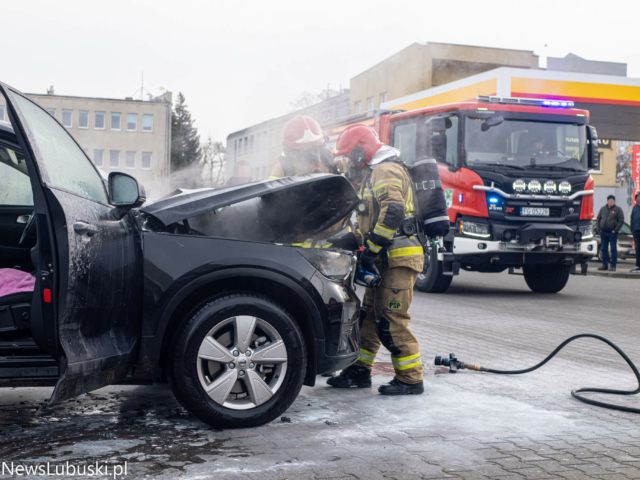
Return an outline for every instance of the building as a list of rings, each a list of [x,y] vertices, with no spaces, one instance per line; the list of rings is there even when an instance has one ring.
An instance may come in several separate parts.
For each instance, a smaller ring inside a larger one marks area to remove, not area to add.
[[[149,197],[156,195],[167,181],[170,171],[171,121],[172,93],[167,92],[160,96],[146,100],[97,98],[55,95],[52,86],[46,94],[27,94],[27,96],[42,106],[68,130],[92,161],[105,172],[120,171],[130,174],[140,181],[145,187]],[[9,121],[4,106],[0,106],[0,120]],[[4,104],[4,99],[0,97],[0,103]]]
[[[429,43],[415,43],[368,69],[350,80],[351,101],[350,110],[352,114],[379,108],[383,103],[442,85],[503,66],[508,66],[526,69],[538,69],[538,57],[531,51],[481,47],[428,42]]]
[[[341,93],[322,102],[305,108],[246,128],[229,134],[227,138],[227,144],[226,179],[236,178],[239,172],[246,171],[252,181],[264,180],[268,178],[270,172],[282,151],[283,133],[285,124],[292,118],[297,115],[309,116],[315,119],[322,125],[326,125],[340,118],[349,114],[349,91],[344,89]]]

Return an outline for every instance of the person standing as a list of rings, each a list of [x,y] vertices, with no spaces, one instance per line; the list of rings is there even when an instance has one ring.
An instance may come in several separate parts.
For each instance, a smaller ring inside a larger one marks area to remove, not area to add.
[[[384,395],[401,395],[420,394],[424,393],[422,366],[418,342],[409,327],[410,315],[408,311],[412,300],[414,283],[424,264],[424,250],[417,237],[404,235],[399,229],[405,218],[414,214],[413,191],[411,179],[399,157],[399,151],[382,143],[374,130],[367,126],[358,124],[349,127],[342,132],[336,143],[336,153],[347,165],[347,177],[352,184],[359,186],[361,203],[357,210],[357,219],[359,240],[364,249],[361,253],[360,264],[370,272],[378,270],[383,280],[377,288],[366,288],[363,305],[366,315],[361,326],[360,358],[356,363],[343,370],[340,375],[329,379],[327,383],[335,388],[372,387],[371,374],[374,361],[381,344],[390,352],[396,377],[388,384],[381,386],[378,391]]]
[[[600,271],[616,271],[617,257],[617,247],[618,233],[624,222],[624,214],[621,208],[615,204],[615,196],[610,194],[607,198],[607,204],[601,208],[598,214],[596,223],[601,239],[602,266],[597,269]],[[609,255],[609,245],[611,249],[611,259]]]
[[[636,267],[630,271],[633,273],[640,273],[640,255],[638,251],[640,247],[640,204],[639,206],[640,198],[640,191],[635,194],[635,204],[632,211],[631,215],[630,224],[634,239],[634,246],[636,254]]]
[[[326,142],[324,134],[318,122],[310,117],[297,115],[286,124],[284,128],[283,154],[279,158],[270,174],[269,179],[273,179],[297,175],[317,173],[328,173],[335,174],[339,173],[331,152]]]

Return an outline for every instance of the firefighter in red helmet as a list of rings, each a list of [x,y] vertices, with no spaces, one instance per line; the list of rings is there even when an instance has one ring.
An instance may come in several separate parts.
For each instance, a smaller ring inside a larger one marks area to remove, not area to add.
[[[423,270],[424,254],[422,246],[417,237],[404,235],[400,228],[404,220],[414,214],[414,197],[411,179],[399,157],[399,151],[382,143],[372,128],[357,124],[349,127],[342,132],[337,141],[335,154],[347,165],[347,177],[353,184],[358,186],[361,203],[357,209],[358,237],[364,249],[361,253],[360,262],[367,270],[374,271],[378,270],[383,279],[379,287],[366,289],[363,304],[366,314],[361,326],[360,358],[355,364],[343,370],[340,375],[330,378],[327,383],[337,388],[362,387],[371,387],[371,373],[375,358],[381,344],[390,351],[396,376],[390,383],[379,388],[381,394],[394,395],[420,394],[424,392],[421,360],[418,342],[409,327],[410,316],[408,311],[412,300],[413,286],[418,274]]]
[[[270,175],[270,179],[313,173],[338,173],[333,156],[326,144],[324,134],[318,122],[310,117],[297,115],[286,124],[284,128],[283,154],[279,158]]]

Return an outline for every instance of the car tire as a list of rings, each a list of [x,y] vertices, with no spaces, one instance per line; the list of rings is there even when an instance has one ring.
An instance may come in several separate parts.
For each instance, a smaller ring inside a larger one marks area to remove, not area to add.
[[[542,293],[556,293],[562,290],[566,285],[568,281],[570,273],[570,266],[566,265],[524,265],[523,272],[526,283],[533,292]]]
[[[598,261],[601,262],[603,261],[602,254],[602,249],[601,251],[600,245],[598,245],[597,258]]]
[[[431,253],[425,253],[425,259],[423,271],[418,276],[414,286],[419,290],[428,293],[444,293],[448,289],[452,282],[453,276],[443,275],[443,262],[437,260],[437,251],[435,248],[431,248]]]
[[[264,296],[248,292],[241,292],[218,297],[207,303],[187,319],[177,333],[171,353],[170,383],[179,402],[204,422],[218,428],[246,428],[259,426],[274,420],[289,408],[301,390],[307,366],[307,357],[303,334],[293,318],[283,307]],[[210,361],[211,353],[207,350],[211,338],[215,339],[214,345],[226,347],[222,355],[235,354],[238,339],[239,319],[246,320],[254,317],[256,324],[245,344],[250,346],[229,362],[220,360]],[[285,362],[276,364],[271,373],[265,374],[260,383],[258,370],[265,365],[257,359],[265,349],[277,343],[280,356],[286,358]],[[256,343],[271,336],[277,338],[261,347]],[[237,377],[228,377],[223,388],[215,386],[235,371]],[[211,366],[218,368],[217,377],[209,378]],[[220,394],[210,396],[204,388],[211,388]],[[233,369],[229,366],[234,362],[245,361],[242,368],[238,362]],[[256,359],[250,371],[247,361]],[[224,392],[229,385],[230,392],[225,396]],[[244,388],[244,393],[233,393]],[[269,398],[272,384],[274,390]],[[282,377],[275,375],[280,370]],[[244,372],[243,378],[237,376]]]

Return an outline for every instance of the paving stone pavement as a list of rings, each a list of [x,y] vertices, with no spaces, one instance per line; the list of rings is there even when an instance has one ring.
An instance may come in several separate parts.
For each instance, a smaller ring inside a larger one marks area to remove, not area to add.
[[[375,387],[390,380],[393,373],[388,354],[378,355],[373,389],[337,390],[328,387],[320,376],[316,387],[306,387],[286,414],[292,423],[277,421],[256,429],[222,431],[209,428],[189,415],[176,403],[166,385],[143,387],[109,387],[49,409],[41,408],[51,389],[4,389],[0,398],[0,461],[25,463],[102,461],[128,464],[128,478],[187,479],[431,479],[640,479],[640,416],[592,407],[572,398],[569,390],[582,386],[635,389],[633,374],[608,346],[592,340],[580,340],[564,349],[552,362],[536,372],[521,376],[502,376],[464,371],[454,375],[425,364],[426,395],[409,397],[381,397]],[[520,275],[461,273],[447,294],[431,295],[417,292],[412,307],[412,328],[419,340],[424,361],[453,351],[463,361],[499,369],[517,369],[535,364],[566,338],[577,333],[597,333],[612,340],[640,365],[640,281],[592,276],[571,278],[568,286],[558,295],[539,295],[529,291]],[[610,401],[640,407],[640,397],[608,398]]]

